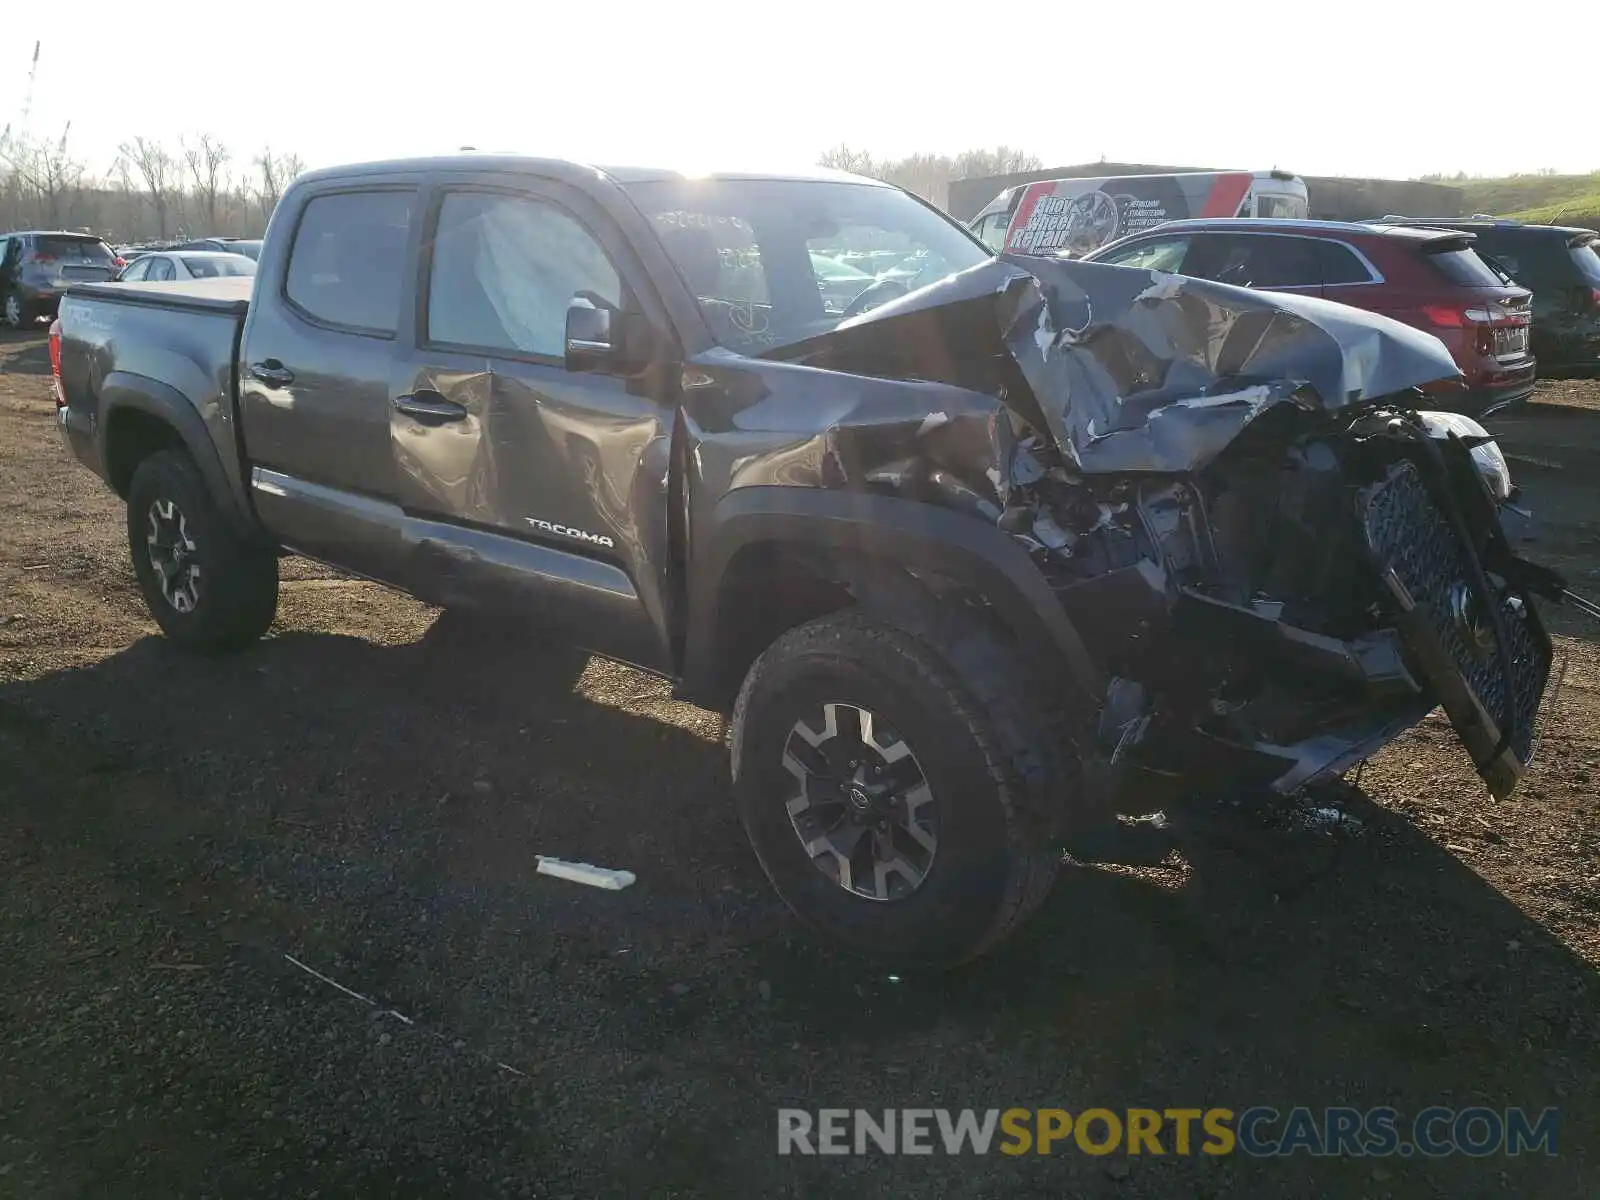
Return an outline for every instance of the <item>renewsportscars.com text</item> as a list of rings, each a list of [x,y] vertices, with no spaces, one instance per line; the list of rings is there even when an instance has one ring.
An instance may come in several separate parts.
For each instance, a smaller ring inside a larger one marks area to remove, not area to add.
[[[1296,1107],[1283,1112],[1263,1105],[1237,1111],[1226,1108],[1088,1108],[1075,1113],[1064,1109],[778,1109],[777,1146],[779,1155],[955,1155],[1083,1153],[1089,1155],[1245,1155],[1253,1157],[1322,1156],[1353,1157],[1555,1154],[1559,1110],[1428,1107],[1407,1118],[1394,1108]]]

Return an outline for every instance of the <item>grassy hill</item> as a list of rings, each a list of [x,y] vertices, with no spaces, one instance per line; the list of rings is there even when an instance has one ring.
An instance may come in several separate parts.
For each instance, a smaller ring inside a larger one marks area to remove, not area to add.
[[[1500,178],[1442,178],[1437,181],[1464,188],[1463,211],[1467,213],[1490,213],[1531,222],[1576,225],[1600,229],[1600,171],[1584,175],[1522,175]]]

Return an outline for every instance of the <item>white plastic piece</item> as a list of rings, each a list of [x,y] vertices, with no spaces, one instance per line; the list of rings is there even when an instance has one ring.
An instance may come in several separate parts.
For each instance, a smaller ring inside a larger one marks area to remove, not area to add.
[[[633,884],[637,878],[632,872],[595,866],[587,863],[570,862],[549,856],[537,855],[537,873],[553,876],[607,890],[619,891]]]

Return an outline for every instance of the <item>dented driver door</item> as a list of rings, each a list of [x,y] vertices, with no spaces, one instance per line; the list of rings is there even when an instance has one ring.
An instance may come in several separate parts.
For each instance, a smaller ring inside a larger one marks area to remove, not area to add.
[[[568,302],[581,291],[620,307],[629,293],[615,247],[598,229],[600,214],[585,211],[582,194],[525,178],[464,178],[434,186],[426,200],[413,339],[398,359],[391,387],[391,433],[396,493],[406,514],[410,586],[418,594],[442,604],[489,604],[540,620],[567,624],[587,648],[650,668],[665,668],[665,643],[655,576],[660,553],[648,523],[662,485],[669,420],[658,400],[635,382],[612,374],[567,371],[563,362]]]

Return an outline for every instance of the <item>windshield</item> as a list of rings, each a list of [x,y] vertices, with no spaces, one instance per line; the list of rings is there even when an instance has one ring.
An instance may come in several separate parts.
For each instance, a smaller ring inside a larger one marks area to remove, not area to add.
[[[832,329],[841,320],[986,260],[991,254],[957,224],[897,189],[847,181],[703,180],[650,181],[628,187],[632,197],[653,224],[675,266],[696,297],[717,341],[732,349],[753,353],[797,342]]]
[[[1306,199],[1297,195],[1278,193],[1258,193],[1256,211],[1258,217],[1278,219],[1304,219],[1308,213],[1308,205]]]
[[[1588,283],[1596,287],[1600,287],[1600,242],[1590,242],[1584,245],[1571,247],[1571,256],[1576,263],[1580,272]]]

